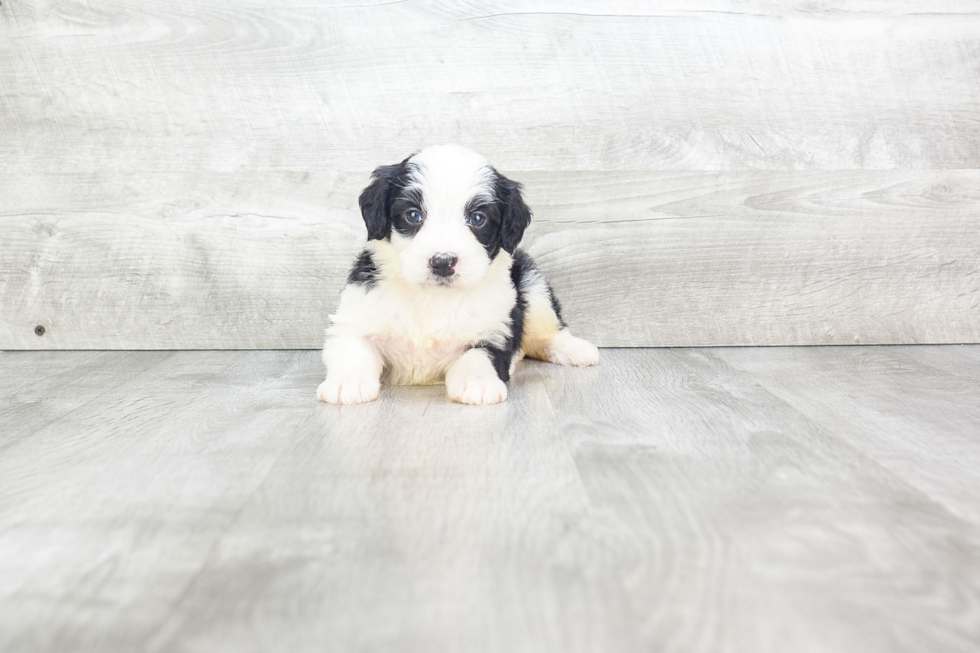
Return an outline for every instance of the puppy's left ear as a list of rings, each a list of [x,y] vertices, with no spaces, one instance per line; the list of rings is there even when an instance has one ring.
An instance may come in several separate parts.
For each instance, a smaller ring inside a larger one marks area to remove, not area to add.
[[[519,244],[526,229],[530,224],[532,216],[531,210],[524,201],[522,194],[522,185],[503,176],[498,173],[497,188],[497,193],[501,206],[501,245],[508,253],[512,254]]]

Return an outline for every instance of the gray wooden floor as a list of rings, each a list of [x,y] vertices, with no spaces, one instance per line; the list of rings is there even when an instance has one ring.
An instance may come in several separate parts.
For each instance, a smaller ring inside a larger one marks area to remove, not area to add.
[[[477,408],[448,404],[442,387],[385,389],[377,403],[346,408],[317,404],[313,395],[322,374],[317,352],[0,352],[0,650],[7,651],[796,651],[977,651],[980,647],[980,346],[939,347],[608,350],[596,369],[566,369],[540,363],[525,363],[505,405]]]

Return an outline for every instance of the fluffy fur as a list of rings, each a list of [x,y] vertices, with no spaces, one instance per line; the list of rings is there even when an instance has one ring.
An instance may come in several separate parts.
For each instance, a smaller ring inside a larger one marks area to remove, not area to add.
[[[382,382],[397,384],[445,384],[450,399],[469,404],[493,404],[507,399],[507,384],[518,360],[524,355],[565,365],[595,365],[600,353],[591,343],[571,335],[550,287],[529,256],[516,247],[532,217],[521,195],[521,186],[500,174],[480,156],[457,145],[430,147],[394,165],[378,167],[359,201],[369,240],[354,264],[330,325],[322,356],[328,372],[316,395],[322,401],[347,404],[376,400]]]

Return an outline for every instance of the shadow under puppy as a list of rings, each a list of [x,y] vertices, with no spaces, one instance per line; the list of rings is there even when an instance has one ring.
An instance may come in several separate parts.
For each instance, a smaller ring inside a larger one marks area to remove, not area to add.
[[[427,148],[396,164],[377,168],[359,200],[369,239],[349,276],[327,334],[323,355],[328,375],[316,392],[320,401],[348,404],[376,400],[382,379],[391,384],[445,384],[450,399],[467,404],[493,404],[507,399],[507,382],[523,355],[564,365],[594,366],[600,358],[596,346],[572,335],[561,317],[560,306],[550,287],[529,256],[517,247],[532,217],[517,183],[503,176],[478,154],[454,144]]]

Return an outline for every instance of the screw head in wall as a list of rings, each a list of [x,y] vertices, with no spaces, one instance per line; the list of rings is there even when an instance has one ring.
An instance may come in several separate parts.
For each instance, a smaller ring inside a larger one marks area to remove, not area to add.
[[[42,336],[44,335],[46,331],[45,327],[41,325],[37,325],[34,329],[35,334],[38,336]]]

